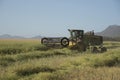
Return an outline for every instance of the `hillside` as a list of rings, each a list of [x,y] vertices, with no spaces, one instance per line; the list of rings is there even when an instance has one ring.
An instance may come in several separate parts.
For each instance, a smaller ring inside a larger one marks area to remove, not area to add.
[[[39,39],[43,37],[40,35],[32,37],[32,39]]]
[[[26,37],[20,36],[15,36],[7,34],[2,34],[4,35],[0,35],[0,39],[28,39]],[[43,37],[40,35],[32,37],[28,38],[30,39],[39,39]]]
[[[120,41],[120,25],[111,25],[109,26],[104,30],[100,32],[94,33],[97,35],[98,35],[104,36],[105,40],[106,38],[109,39],[114,39],[112,40],[117,39],[119,39]],[[21,36],[14,36],[7,34],[2,34],[4,35],[0,35],[0,38],[9,39],[15,39],[13,38],[22,39],[26,37]],[[44,36],[39,35],[38,36],[30,37],[33,39],[39,39],[43,37]]]
[[[12,36],[8,34],[2,34],[4,35],[0,35],[0,38],[5,39],[12,39],[10,38],[15,39],[15,38],[18,39],[23,39],[25,37],[19,36]]]
[[[119,38],[120,36],[120,26],[118,25],[111,25],[109,26],[104,30],[101,32],[95,33],[98,35],[104,36],[104,37],[117,38],[115,37]]]

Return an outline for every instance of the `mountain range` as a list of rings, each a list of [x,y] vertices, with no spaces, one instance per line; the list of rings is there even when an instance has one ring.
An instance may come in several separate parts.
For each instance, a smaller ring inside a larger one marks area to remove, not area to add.
[[[104,37],[115,38],[120,38],[120,25],[111,25],[109,26],[104,30],[100,32],[94,33],[97,35],[99,35]],[[19,36],[14,36],[7,34],[2,34],[4,35],[0,35],[0,38],[3,39],[25,39],[25,37]],[[39,39],[43,37],[40,35],[33,37],[30,38],[35,39]]]
[[[96,35],[100,35],[106,37],[115,38],[119,38],[120,36],[120,25],[111,25],[109,26],[104,30],[100,32],[96,33]]]
[[[4,35],[0,35],[0,38],[7,39],[16,39],[14,38],[20,39],[24,39],[26,37],[18,36],[14,36],[7,34],[2,34]]]
[[[2,34],[4,35],[0,35],[0,39],[28,39],[26,37],[20,36],[14,36],[7,34]],[[39,35],[40,36],[29,37],[33,39],[39,39],[43,37]]]

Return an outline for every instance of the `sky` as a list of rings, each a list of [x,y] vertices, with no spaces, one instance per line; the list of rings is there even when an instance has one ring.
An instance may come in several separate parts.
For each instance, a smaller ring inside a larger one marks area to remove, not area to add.
[[[87,31],[95,30],[93,31],[98,32],[99,32],[103,30],[109,26],[110,25],[120,25],[120,0],[0,0],[0,35],[5,34],[15,35],[27,37],[31,37],[39,35],[44,36],[68,36],[69,34],[68,29],[81,29]]]

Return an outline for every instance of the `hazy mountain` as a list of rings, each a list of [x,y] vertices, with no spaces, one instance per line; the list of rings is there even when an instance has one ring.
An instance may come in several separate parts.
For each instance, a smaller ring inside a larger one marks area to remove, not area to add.
[[[41,35],[39,35],[31,38],[35,39],[41,39],[43,37]]]
[[[4,35],[0,35],[0,38],[3,39],[26,39],[26,37],[20,36],[14,36],[7,34],[2,34]],[[30,38],[35,39],[41,39],[43,37],[39,35],[38,36],[32,37]]]
[[[120,25],[111,25],[109,26],[104,30],[100,32],[96,33],[95,34],[103,36],[109,38],[120,38]],[[26,37],[18,36],[14,36],[7,34],[2,34],[4,35],[0,35],[0,39],[1,38],[5,39],[3,38],[8,39],[14,39],[15,38],[20,39],[24,39]],[[33,39],[40,39],[44,36],[39,35],[37,36],[31,38]]]
[[[19,39],[24,38],[26,37],[16,36],[12,36],[8,34],[2,34],[4,35],[0,35],[0,38],[7,39],[13,39],[11,38],[15,39],[13,38]]]
[[[109,25],[111,26],[107,26],[109,27],[107,28],[101,32],[95,33],[98,35],[104,36],[105,37],[109,37],[113,38],[120,37],[120,26],[118,25]]]

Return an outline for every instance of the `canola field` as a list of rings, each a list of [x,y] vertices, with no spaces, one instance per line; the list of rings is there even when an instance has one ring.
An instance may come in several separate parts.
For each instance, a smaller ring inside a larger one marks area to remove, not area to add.
[[[112,42],[108,41],[104,42],[104,46],[106,46],[108,50],[106,51],[108,52],[100,53],[92,53],[89,51],[84,52],[80,52],[76,50],[71,50],[67,48],[60,48],[62,49],[56,48],[49,48],[45,46],[40,44],[40,40],[38,39],[0,39],[0,80],[120,80],[120,42]]]

